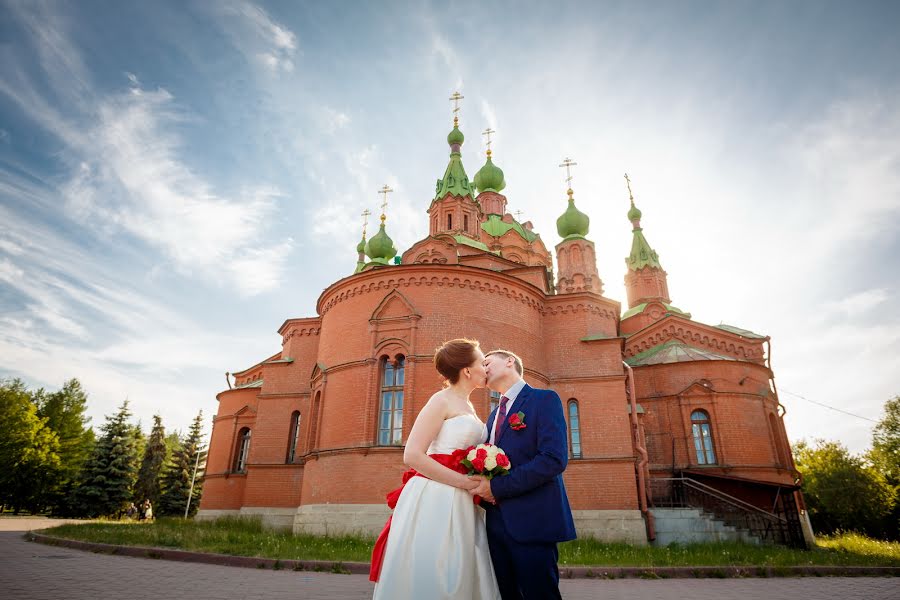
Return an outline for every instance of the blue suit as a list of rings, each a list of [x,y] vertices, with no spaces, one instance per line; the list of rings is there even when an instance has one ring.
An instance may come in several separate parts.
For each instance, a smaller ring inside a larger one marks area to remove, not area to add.
[[[511,461],[510,474],[491,479],[491,490],[497,502],[496,507],[486,503],[488,540],[501,594],[504,600],[527,598],[559,598],[557,562],[558,558],[557,543],[575,539],[576,532],[562,477],[568,461],[567,429],[561,401],[555,391],[532,388],[526,384],[507,411],[507,420],[501,424],[494,443],[503,449]],[[524,413],[525,429],[511,429],[508,417],[519,412]],[[488,432],[493,429],[496,416],[496,409],[487,420]]]

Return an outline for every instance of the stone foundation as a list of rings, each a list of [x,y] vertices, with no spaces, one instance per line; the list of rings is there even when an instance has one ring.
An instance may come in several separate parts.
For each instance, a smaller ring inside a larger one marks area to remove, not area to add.
[[[579,538],[594,538],[600,541],[609,542],[623,542],[638,545],[644,545],[648,543],[647,539],[645,522],[639,510],[573,510],[573,514],[576,530]]]
[[[322,504],[318,505],[305,505],[297,508],[293,523],[293,533],[303,533],[317,535],[335,535],[358,534],[376,536],[381,532],[392,511],[385,504]]]

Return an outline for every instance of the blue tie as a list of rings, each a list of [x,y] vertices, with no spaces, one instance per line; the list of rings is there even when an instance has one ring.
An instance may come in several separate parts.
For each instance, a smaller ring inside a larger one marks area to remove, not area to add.
[[[495,428],[494,443],[496,444],[498,441],[502,425],[506,417],[507,403],[509,399],[505,396],[501,396],[499,409],[498,410],[496,419]]]

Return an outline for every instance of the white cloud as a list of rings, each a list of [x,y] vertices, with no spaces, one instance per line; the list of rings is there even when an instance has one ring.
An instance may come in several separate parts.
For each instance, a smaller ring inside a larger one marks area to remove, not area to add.
[[[284,72],[289,74],[294,68],[294,59],[297,52],[297,39],[295,34],[285,26],[272,19],[264,9],[250,2],[237,1],[224,3],[218,9],[222,17],[222,22],[236,47],[249,60],[261,65],[272,73]]]

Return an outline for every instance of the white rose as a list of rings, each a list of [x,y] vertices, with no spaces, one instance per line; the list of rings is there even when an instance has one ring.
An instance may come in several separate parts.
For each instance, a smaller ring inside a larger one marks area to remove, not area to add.
[[[497,463],[496,460],[495,455],[493,456],[489,454],[485,461],[485,471],[489,471],[497,467]]]
[[[474,460],[476,458],[476,454],[477,448],[474,448],[468,452],[466,459],[470,461]]]

